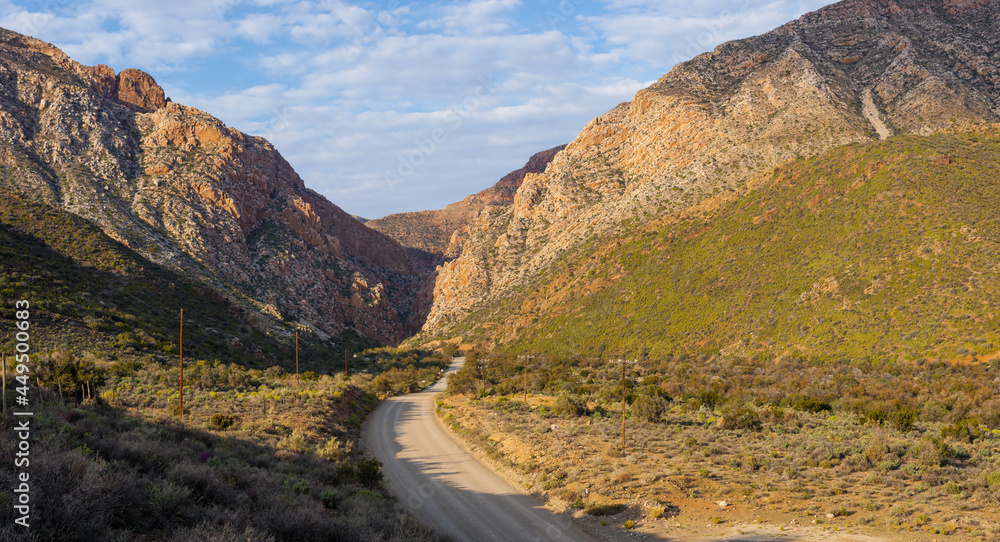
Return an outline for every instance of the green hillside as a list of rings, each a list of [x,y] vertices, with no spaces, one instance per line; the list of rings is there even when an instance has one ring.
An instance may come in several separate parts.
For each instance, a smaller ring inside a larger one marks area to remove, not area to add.
[[[994,132],[899,137],[866,145],[852,145],[786,165],[745,194],[696,217],[664,217],[622,238],[589,242],[584,249],[564,259],[517,298],[479,313],[493,316],[467,323],[466,338],[497,343],[508,349],[555,353],[668,355],[675,354],[781,355],[785,353],[820,358],[856,358],[970,360],[993,356],[1000,348],[996,315],[1000,292],[1000,182],[1000,140]]]
[[[0,331],[0,344],[10,353],[15,301],[22,298],[31,304],[32,343],[34,351],[71,348],[102,350],[102,355],[134,357],[177,355],[179,309],[185,308],[185,353],[201,359],[217,359],[257,366],[293,363],[292,341],[268,336],[249,325],[250,315],[201,284],[151,262],[107,236],[90,222],[52,207],[29,201],[5,190],[0,193]],[[339,352],[342,346],[356,351],[374,344],[349,335],[331,349],[308,336],[301,337],[302,358],[313,371],[325,369],[322,358]],[[340,361],[331,368],[342,367]]]

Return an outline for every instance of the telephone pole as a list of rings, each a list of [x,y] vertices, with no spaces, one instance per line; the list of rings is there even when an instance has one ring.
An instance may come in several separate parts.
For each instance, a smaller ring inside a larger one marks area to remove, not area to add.
[[[299,370],[298,347],[298,331],[296,328],[295,335],[295,357],[296,379],[296,388],[300,387],[299,386]]]
[[[620,359],[616,360],[608,360],[612,363],[622,364],[622,375],[621,379],[622,385],[622,455],[625,456],[626,448],[625,424],[626,416],[626,399],[625,376],[626,365],[635,364],[638,360],[627,360]]]
[[[518,357],[524,360],[524,402],[527,406],[527,377],[528,361],[534,357],[532,356],[527,356],[523,355]]]
[[[184,310],[180,309],[180,322],[179,345],[179,366],[180,370],[179,383],[179,417],[182,422],[183,420],[183,314]]]
[[[5,415],[6,411],[6,387],[7,373],[6,369],[5,352],[2,356],[2,397],[2,411]]]

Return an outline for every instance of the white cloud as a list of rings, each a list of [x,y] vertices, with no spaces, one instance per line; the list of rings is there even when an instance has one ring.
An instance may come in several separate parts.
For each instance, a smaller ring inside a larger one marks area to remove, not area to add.
[[[469,2],[462,2],[444,7],[440,16],[429,18],[421,22],[418,27],[422,29],[442,29],[446,34],[474,35],[497,34],[507,32],[510,28],[511,16],[514,9],[521,5],[520,0],[477,0]]]
[[[56,43],[78,61],[148,69],[174,100],[203,109],[245,132],[267,136],[311,187],[348,211],[372,218],[399,211],[438,208],[491,185],[508,171],[521,167],[531,154],[571,140],[584,125],[665,73],[677,61],[710,49],[725,40],[759,34],[825,2],[814,0],[712,0],[688,4],[647,0],[569,0],[539,4],[510,0],[484,0],[402,4],[399,0],[366,1],[328,0],[91,0],[69,3],[49,12],[27,0],[0,0],[0,25]]]
[[[764,33],[804,13],[829,4],[830,0],[742,0],[735,2],[724,0],[714,0],[697,3],[666,3],[641,0],[610,0],[609,5],[615,9],[614,14],[581,17],[581,21],[598,30],[616,54],[656,66],[661,65],[667,67],[680,61],[689,59],[727,41]]]

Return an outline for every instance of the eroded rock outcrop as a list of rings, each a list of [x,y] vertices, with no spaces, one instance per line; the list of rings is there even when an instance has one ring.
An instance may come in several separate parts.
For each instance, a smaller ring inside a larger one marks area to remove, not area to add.
[[[397,342],[412,331],[412,314],[419,282],[401,245],[370,229],[310,189],[268,141],[227,126],[205,112],[168,101],[151,76],[139,70],[127,69],[116,75],[109,66],[82,67],[49,44],[0,29],[0,162],[6,174],[1,181],[18,192],[84,217],[99,225],[107,234],[150,259],[203,280],[220,293],[249,308],[261,326],[281,330],[276,321],[289,320],[313,329],[321,336],[335,336],[349,329],[384,342]]]
[[[567,251],[591,239],[613,234],[666,214],[692,208],[709,198],[742,188],[749,181],[798,156],[815,154],[831,147],[880,138],[870,119],[877,118],[891,134],[929,133],[954,125],[1000,119],[1000,1],[847,0],[821,9],[763,35],[727,43],[677,66],[653,85],[588,124],[542,174],[527,174],[511,205],[479,214],[459,257],[442,265],[434,291],[433,307],[424,330],[431,334],[449,331],[471,314],[482,319],[482,309],[535,281],[544,281],[545,271]],[[873,106],[866,115],[862,103],[868,92]]]
[[[515,193],[529,173],[542,173],[558,152],[566,147],[562,145],[533,155],[523,167],[507,174],[491,187],[451,204],[440,210],[400,213],[365,222],[367,226],[382,232],[396,240],[409,249],[415,264],[424,274],[433,273],[438,265],[459,255],[463,244],[469,235],[470,228],[480,214],[489,206],[505,206],[513,203]]]

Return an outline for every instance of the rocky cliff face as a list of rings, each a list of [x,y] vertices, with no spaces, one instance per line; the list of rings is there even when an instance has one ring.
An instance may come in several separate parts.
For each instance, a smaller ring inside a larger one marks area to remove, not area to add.
[[[366,225],[395,239],[408,249],[417,269],[428,274],[433,273],[438,265],[459,255],[472,225],[487,206],[506,206],[513,203],[515,193],[527,175],[542,173],[558,152],[566,147],[562,145],[551,149],[534,154],[523,167],[507,174],[491,187],[451,204],[440,210],[400,213],[386,216],[380,219],[367,221]]]
[[[405,337],[419,284],[403,248],[393,240],[370,229],[308,188],[281,155],[264,139],[244,134],[199,110],[170,102],[149,74],[129,68],[116,75],[108,66],[83,67],[51,44],[0,29],[0,182],[31,198],[72,212],[99,225],[107,234],[150,259],[199,278],[251,310],[254,320],[267,328],[284,319],[312,328],[322,338],[353,329],[365,336],[391,342]]]
[[[957,124],[1000,119],[1000,3],[995,0],[849,0],[819,10],[761,36],[727,43],[676,67],[659,81],[590,123],[542,174],[528,174],[510,206],[489,208],[478,217],[460,257],[443,265],[434,290],[433,306],[424,329],[430,332],[448,331],[481,304],[501,299],[546,271],[562,254],[588,240],[619,232],[650,219],[694,206],[712,196],[729,192],[799,155],[811,155],[835,146],[904,133],[926,134]]]

